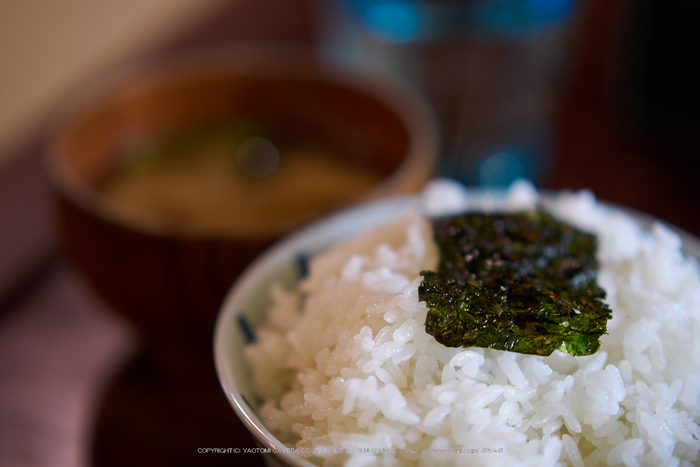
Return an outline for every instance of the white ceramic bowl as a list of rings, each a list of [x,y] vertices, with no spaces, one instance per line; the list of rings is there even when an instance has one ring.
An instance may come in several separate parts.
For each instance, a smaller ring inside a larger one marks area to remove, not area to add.
[[[235,283],[222,307],[216,324],[214,340],[214,354],[217,373],[224,392],[234,410],[262,447],[272,451],[265,459],[269,465],[308,466],[314,465],[300,457],[285,451],[286,447],[269,432],[259,418],[255,407],[248,404],[256,399],[247,363],[244,357],[243,350],[248,341],[246,323],[254,329],[264,323],[266,311],[270,304],[269,294],[270,286],[277,281],[289,287],[298,281],[301,273],[299,262],[300,257],[313,255],[338,242],[371,228],[396,220],[413,212],[419,212],[423,209],[419,197],[400,197],[372,203],[344,211],[318,221],[278,242],[249,266]],[[700,258],[700,240],[688,233],[667,224],[665,225],[682,237],[684,253]],[[659,220],[645,214],[622,207],[598,201],[599,203],[631,215],[641,227],[646,229]],[[471,207],[490,205],[494,195],[481,192],[469,192],[469,203]],[[540,198],[546,200],[551,194],[543,193]]]

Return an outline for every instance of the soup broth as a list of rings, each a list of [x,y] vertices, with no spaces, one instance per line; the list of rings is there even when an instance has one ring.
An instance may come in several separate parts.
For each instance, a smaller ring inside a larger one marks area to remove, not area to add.
[[[121,150],[118,167],[99,184],[98,188],[114,207],[133,216],[156,221],[168,227],[192,229],[198,232],[218,233],[235,232],[259,232],[295,224],[340,206],[377,186],[382,178],[379,174],[338,157],[331,148],[315,142],[289,141],[276,137],[270,129],[256,122],[240,120],[179,132],[171,135],[142,137],[126,143]]]

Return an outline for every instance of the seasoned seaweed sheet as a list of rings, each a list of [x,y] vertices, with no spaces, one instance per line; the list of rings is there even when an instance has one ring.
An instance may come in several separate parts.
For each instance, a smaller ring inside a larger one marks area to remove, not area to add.
[[[423,280],[419,290],[419,298],[427,303],[429,310],[426,321],[426,331],[442,344],[451,347],[485,347],[522,353],[545,356],[558,349],[575,356],[590,355],[600,348],[599,338],[606,333],[607,322],[611,317],[611,309],[604,303],[605,291],[597,285],[596,237],[561,222],[542,210],[532,210],[511,214],[490,214],[470,213],[433,220],[434,237],[440,252],[438,271],[422,271]]]

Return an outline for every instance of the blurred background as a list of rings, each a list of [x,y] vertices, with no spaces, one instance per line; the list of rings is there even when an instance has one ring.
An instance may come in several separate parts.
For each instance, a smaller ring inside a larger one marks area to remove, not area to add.
[[[700,18],[700,6],[692,0],[395,0],[201,0],[65,0],[0,0],[0,466],[179,465],[260,464],[260,457],[197,453],[197,448],[253,446],[253,442],[220,393],[211,361],[202,361],[202,371],[171,375],[141,356],[143,338],[138,327],[92,287],[84,272],[66,255],[57,234],[55,197],[44,165],[51,121],[70,93],[128,63],[155,60],[176,53],[223,45],[257,43],[313,46],[324,64],[389,76],[413,86],[429,103],[438,119],[441,143],[431,175],[451,176],[472,186],[502,186],[525,176],[544,189],[590,189],[601,199],[642,211],[700,236],[700,184],[696,183],[700,157],[700,90],[695,72],[700,62],[700,41],[695,26]]]

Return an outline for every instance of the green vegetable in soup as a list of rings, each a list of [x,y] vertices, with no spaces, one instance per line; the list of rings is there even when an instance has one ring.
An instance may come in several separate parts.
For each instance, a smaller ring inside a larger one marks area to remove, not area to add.
[[[535,210],[518,213],[491,215],[472,213],[433,220],[434,236],[440,252],[438,271],[422,271],[423,280],[419,290],[419,298],[427,303],[429,309],[425,330],[446,347],[484,347],[536,355],[547,356],[558,348],[574,356],[590,355],[600,348],[599,338],[606,333],[607,322],[611,317],[611,310],[604,302],[605,292],[596,282],[598,264],[595,256],[597,237],[558,221],[544,211]]]

